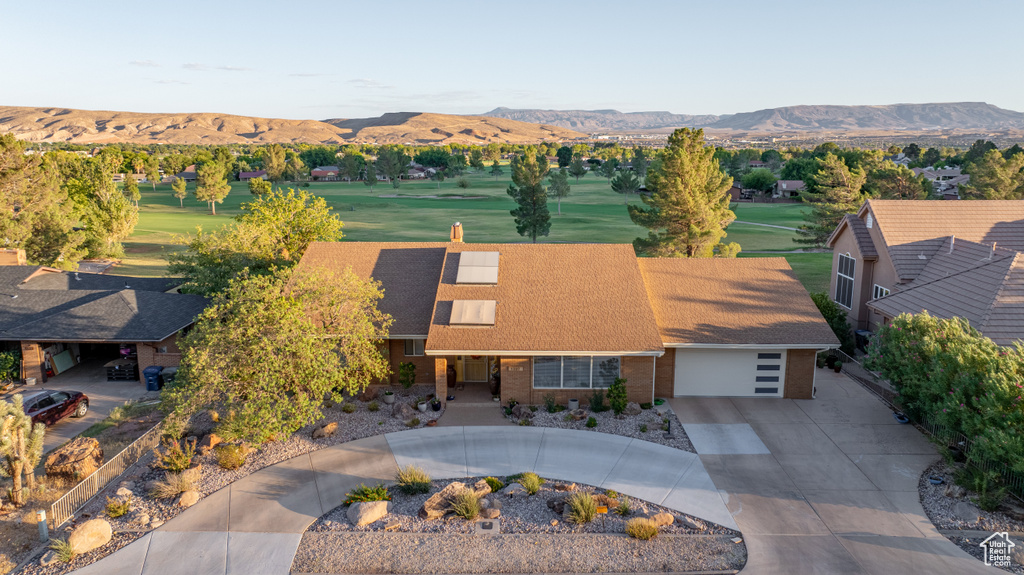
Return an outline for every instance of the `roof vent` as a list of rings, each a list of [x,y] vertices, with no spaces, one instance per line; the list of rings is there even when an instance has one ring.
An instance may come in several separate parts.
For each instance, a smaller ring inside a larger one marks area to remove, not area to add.
[[[954,249],[955,239],[955,235],[951,235],[950,238],[950,243],[949,254],[953,253]]]
[[[456,284],[474,284],[493,285],[497,284],[498,274],[499,252],[461,252],[456,280]]]
[[[496,301],[492,300],[454,300],[449,324],[455,326],[455,325],[468,326],[493,326],[495,322]]]

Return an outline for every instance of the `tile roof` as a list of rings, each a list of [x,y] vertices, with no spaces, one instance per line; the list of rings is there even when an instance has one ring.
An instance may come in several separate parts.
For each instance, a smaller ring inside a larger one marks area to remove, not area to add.
[[[826,244],[830,247],[834,247],[833,242],[846,226],[850,229],[858,246],[861,256],[866,260],[877,260],[878,254],[874,242],[864,222],[857,215],[851,214],[847,214],[836,229],[829,238]]]
[[[988,244],[995,242],[1001,247],[1017,251],[1024,251],[1024,200],[976,200],[959,202],[886,200],[867,200],[858,215],[870,209],[879,231],[882,235],[899,278],[904,281],[913,279],[926,267],[928,260],[938,251],[947,236]]]
[[[784,344],[820,348],[839,345],[838,340],[794,274],[784,258],[696,259],[662,258],[640,258],[638,262],[643,275],[663,340],[667,346],[675,344],[742,345],[771,345]]]

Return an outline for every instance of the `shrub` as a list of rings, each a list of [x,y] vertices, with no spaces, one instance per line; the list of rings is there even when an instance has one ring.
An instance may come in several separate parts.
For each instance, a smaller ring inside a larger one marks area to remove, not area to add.
[[[563,416],[563,421],[566,422],[570,422],[574,420],[572,415],[570,414],[565,414],[567,415]]]
[[[543,479],[533,472],[526,472],[520,475],[516,480],[526,491],[530,495],[535,495],[539,490],[544,481]]]
[[[416,366],[410,362],[402,362],[399,366],[399,370],[398,379],[400,384],[406,389],[411,388],[415,381]]]
[[[557,407],[556,400],[554,395],[549,393],[549,394],[544,395],[543,400],[547,413],[555,413]]]
[[[639,431],[642,433],[646,433],[648,430],[648,428],[646,424],[641,424],[639,427]]]
[[[595,518],[597,511],[597,504],[591,494],[581,491],[579,491],[570,496],[566,503],[570,509],[569,520],[579,525],[591,522]]]
[[[107,497],[106,500],[105,513],[111,518],[121,517],[130,511],[132,499],[130,495],[126,500],[123,501],[119,499]]]
[[[653,408],[653,404],[649,402],[645,402],[640,404],[641,409],[645,410],[649,410]]]
[[[471,183],[469,179],[464,176],[460,176],[456,181],[456,186],[463,189],[467,189],[471,187]]]
[[[54,551],[55,551],[58,561],[69,563],[76,557],[77,553],[73,546],[65,539],[55,539],[50,541],[49,548]]]
[[[840,348],[843,352],[852,355],[854,352],[854,340],[846,312],[840,308],[838,304],[834,302],[827,292],[816,292],[810,294],[811,298],[819,309],[819,311],[841,343]]]
[[[191,466],[191,461],[195,454],[195,447],[194,442],[190,441],[169,440],[164,443],[164,451],[154,448],[154,453],[156,457],[156,467],[175,473],[179,473],[187,469]]]
[[[518,425],[521,426],[531,426],[532,424],[531,420],[527,418],[524,418],[519,420]]]
[[[379,403],[376,401],[372,401],[368,404],[367,409],[371,412],[375,412],[379,411],[380,407]]]
[[[386,487],[382,483],[372,487],[361,484],[360,486],[347,493],[342,505],[350,505],[357,502],[386,501],[390,501],[391,497]]]
[[[239,468],[246,463],[247,452],[246,448],[240,445],[230,444],[223,444],[216,446],[215,451],[218,464],[221,468],[228,470],[234,470]]]
[[[169,499],[187,491],[194,489],[195,478],[193,473],[179,473],[167,472],[163,480],[156,481],[150,495],[158,499]]]
[[[538,407],[536,406],[531,406],[533,405],[529,406],[530,411],[535,413],[536,412],[538,411]]]
[[[19,376],[21,364],[21,356],[19,351],[15,350],[0,352],[0,382],[8,382],[16,380]]]
[[[585,426],[589,428],[593,428],[597,426],[597,419],[592,416],[587,419]]]
[[[618,499],[619,495],[618,491],[612,490],[606,490],[605,493],[606,496],[612,499]]]
[[[501,490],[505,485],[502,481],[494,477],[486,477],[484,480],[487,482],[491,489],[491,492],[497,492]]]
[[[481,509],[480,504],[480,499],[472,489],[465,489],[455,495],[450,504],[452,512],[457,516],[471,521],[476,519],[479,515]]]
[[[342,411],[345,413],[351,413],[355,412],[357,408],[356,407],[353,403],[345,403],[342,407]]]
[[[626,385],[627,380],[623,378],[615,378],[614,383],[608,388],[608,399],[611,408],[616,415],[621,415],[627,406],[628,400]]]
[[[623,498],[615,509],[615,513],[621,516],[627,516],[631,514],[632,510],[630,505],[628,501]]]
[[[628,520],[625,527],[625,532],[631,537],[641,540],[649,540],[657,536],[659,530],[652,521],[646,518],[639,517]]]
[[[992,471],[983,471],[972,467],[968,467],[956,472],[955,481],[962,486],[978,495],[971,499],[983,510],[988,512],[995,511],[1002,503],[1006,496],[1007,490],[1002,484],[1002,478],[998,472]]]
[[[421,423],[420,419],[417,417],[405,423],[407,427],[412,428],[417,426]]]
[[[430,492],[431,487],[431,477],[421,468],[414,465],[408,465],[399,469],[396,475],[396,486],[399,491],[408,495],[422,494]]]
[[[604,403],[605,399],[605,393],[599,390],[594,392],[589,399],[590,410],[595,413],[606,411],[609,407]]]

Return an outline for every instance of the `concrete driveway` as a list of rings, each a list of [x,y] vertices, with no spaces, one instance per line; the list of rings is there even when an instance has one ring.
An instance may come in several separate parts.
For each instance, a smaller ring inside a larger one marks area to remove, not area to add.
[[[936,448],[914,426],[897,424],[886,406],[857,383],[840,374],[818,370],[816,400],[749,398],[680,398],[669,400],[732,514],[748,545],[748,562],[743,575],[786,574],[998,573],[965,553],[938,533],[921,508],[917,486],[921,472],[939,458]]]

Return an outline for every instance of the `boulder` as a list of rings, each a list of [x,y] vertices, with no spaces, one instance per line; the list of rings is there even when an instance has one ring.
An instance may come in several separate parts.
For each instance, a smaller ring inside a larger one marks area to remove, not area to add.
[[[163,520],[153,520],[150,524],[150,528],[155,529],[159,528],[161,526],[165,523]]]
[[[575,483],[565,484],[560,483],[553,486],[553,491],[566,492],[570,492],[575,491],[576,487],[577,487]]]
[[[351,504],[347,512],[347,516],[349,520],[353,525],[360,526],[368,525],[384,517],[388,514],[388,501],[371,501],[367,502],[359,502]]]
[[[679,521],[681,525],[688,529],[699,531],[707,531],[707,525],[699,519],[693,518],[681,517]]]
[[[501,514],[500,510],[492,508],[488,508],[486,509],[482,509],[480,513],[480,517],[484,519],[497,519]]]
[[[200,495],[198,491],[194,490],[188,490],[181,494],[178,500],[177,505],[180,507],[187,508],[197,503],[200,499]]]
[[[417,417],[418,413],[415,407],[406,403],[396,403],[392,409],[392,418],[403,421],[407,421]]]
[[[419,513],[419,517],[425,519],[441,519],[450,509],[451,500],[459,493],[468,489],[462,482],[452,482],[440,491],[432,495],[424,504]]]
[[[119,487],[115,493],[116,497],[120,498],[123,501],[127,501],[129,497],[133,497],[134,494],[129,488]]]
[[[338,422],[329,422],[314,429],[312,433],[312,438],[316,439],[328,437],[332,436],[337,430],[338,426]]]
[[[481,509],[486,509],[491,507],[491,503],[490,499],[486,498],[482,498],[478,501]]]
[[[214,433],[210,433],[202,438],[197,447],[198,452],[202,455],[205,455],[212,451],[217,445],[223,443],[223,439]]]
[[[491,493],[491,489],[489,484],[485,480],[481,479],[474,484],[472,489],[478,498],[482,498]]]
[[[378,395],[378,389],[376,388],[367,386],[358,396],[358,400],[364,402],[368,402],[372,401],[376,399]]]
[[[642,413],[642,408],[638,403],[634,402],[628,402],[626,407],[622,413],[624,415],[629,416],[633,416],[638,415]]]
[[[958,499],[964,497],[967,491],[962,487],[958,485],[954,484],[946,484],[944,491],[945,496]]]
[[[500,500],[495,498],[489,500],[490,503],[489,507],[494,509],[498,509],[498,510],[502,509],[502,504]]]
[[[191,481],[194,483],[200,481],[201,475],[202,464],[196,464],[196,465],[181,472],[182,477]]]
[[[57,553],[53,550],[49,550],[40,558],[40,566],[46,567],[57,563],[58,559]]]
[[[662,512],[654,515],[649,518],[653,523],[657,527],[663,527],[671,525],[674,523],[674,516],[671,514]]]
[[[970,523],[972,524],[978,521],[981,512],[979,508],[973,504],[966,501],[959,501],[952,506],[951,511],[955,519],[965,523]]]
[[[68,539],[68,542],[73,548],[77,554],[83,554],[93,550],[104,545],[111,540],[113,532],[110,523],[103,519],[98,518],[87,521],[76,528],[75,528]]]
[[[551,499],[547,501],[547,506],[553,511],[557,514],[563,514],[566,506],[566,501],[561,498],[556,499]]]
[[[607,507],[611,510],[619,506],[619,501],[610,497],[605,494],[594,494],[592,497],[598,505]]]
[[[512,408],[512,417],[517,420],[528,419],[532,419],[536,414],[527,406],[522,404],[518,404]]]
[[[517,483],[512,483],[501,489],[499,493],[510,497],[514,496],[523,495],[527,495],[525,488],[521,485]]]
[[[567,412],[567,415],[571,417],[575,421],[580,421],[586,419],[588,416],[586,411],[582,409],[572,410]]]
[[[80,437],[57,449],[48,456],[45,463],[46,476],[61,477],[74,481],[78,481],[90,475],[98,469],[103,463],[103,452],[97,440],[93,438]]]
[[[149,515],[145,513],[141,513],[134,517],[132,521],[133,524],[136,524],[141,526],[145,526],[149,524],[151,519]]]

